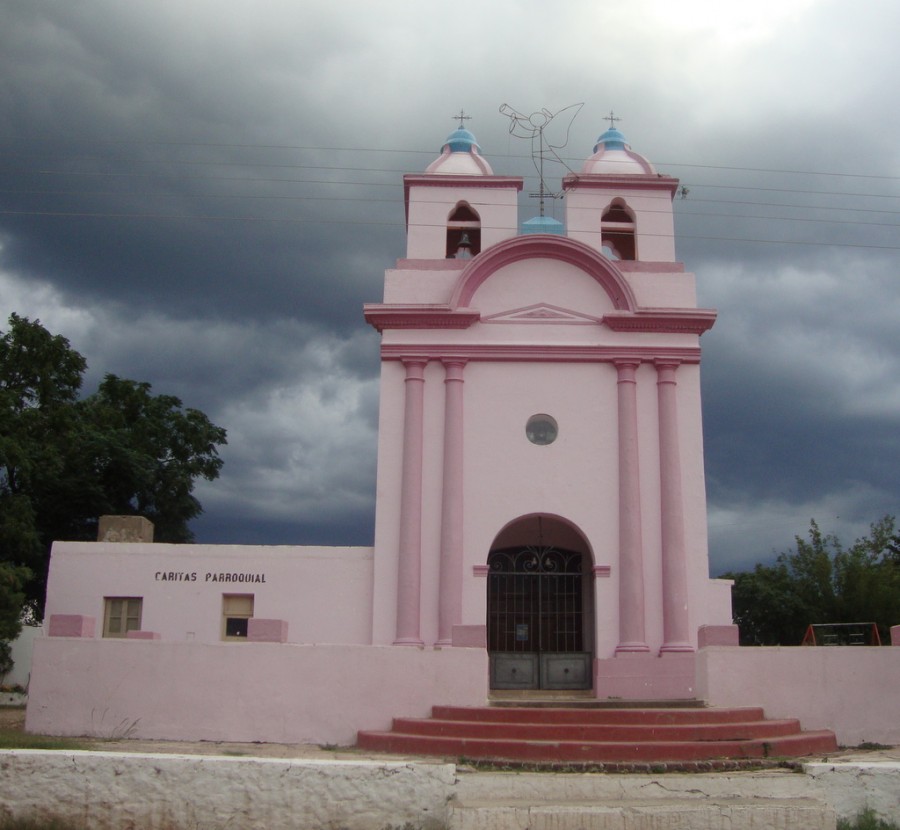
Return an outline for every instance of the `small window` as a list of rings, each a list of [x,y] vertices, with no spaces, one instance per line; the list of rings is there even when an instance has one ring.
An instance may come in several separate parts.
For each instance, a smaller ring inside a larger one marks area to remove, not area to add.
[[[103,637],[118,638],[125,638],[128,631],[141,630],[142,602],[142,597],[105,597],[104,602],[104,616]]]
[[[527,439],[534,444],[541,446],[550,444],[554,442],[558,435],[558,425],[555,419],[551,416],[542,413],[534,415],[528,419],[525,430]]]
[[[254,609],[254,594],[224,594],[223,599],[223,612],[222,635],[224,640],[241,640],[247,638],[249,619],[253,617]]]

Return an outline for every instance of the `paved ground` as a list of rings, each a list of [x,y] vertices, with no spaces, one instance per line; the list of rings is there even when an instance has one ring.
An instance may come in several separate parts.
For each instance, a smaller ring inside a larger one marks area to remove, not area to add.
[[[348,760],[370,759],[395,760],[411,759],[423,763],[441,763],[444,759],[430,759],[413,756],[401,756],[382,753],[364,752],[350,748],[324,747],[312,744],[299,744],[163,741],[134,739],[97,741],[84,739],[85,748],[106,751],[200,755],[225,755],[255,757]],[[847,763],[900,762],[900,746],[880,749],[845,748],[824,758],[818,757],[807,759],[819,762],[824,760]],[[15,729],[24,730],[25,710],[20,707],[0,707],[0,729]]]

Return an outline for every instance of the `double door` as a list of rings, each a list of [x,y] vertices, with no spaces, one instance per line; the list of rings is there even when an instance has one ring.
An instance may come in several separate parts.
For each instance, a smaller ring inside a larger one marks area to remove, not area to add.
[[[490,655],[491,689],[591,689],[591,653],[585,650],[585,611],[583,553],[547,546],[527,546],[492,551],[488,559],[488,650]]]

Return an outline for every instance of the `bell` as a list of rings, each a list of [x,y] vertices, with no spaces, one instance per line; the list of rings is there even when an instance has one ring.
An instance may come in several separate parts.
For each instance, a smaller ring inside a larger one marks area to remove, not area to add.
[[[455,255],[455,259],[471,259],[473,255],[472,252],[472,246],[467,233],[462,233]]]

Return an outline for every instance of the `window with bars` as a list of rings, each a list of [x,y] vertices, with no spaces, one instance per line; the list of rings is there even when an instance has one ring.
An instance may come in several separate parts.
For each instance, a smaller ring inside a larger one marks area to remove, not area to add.
[[[125,638],[128,631],[141,630],[142,602],[142,597],[104,597],[104,614],[103,637],[116,638]]]

